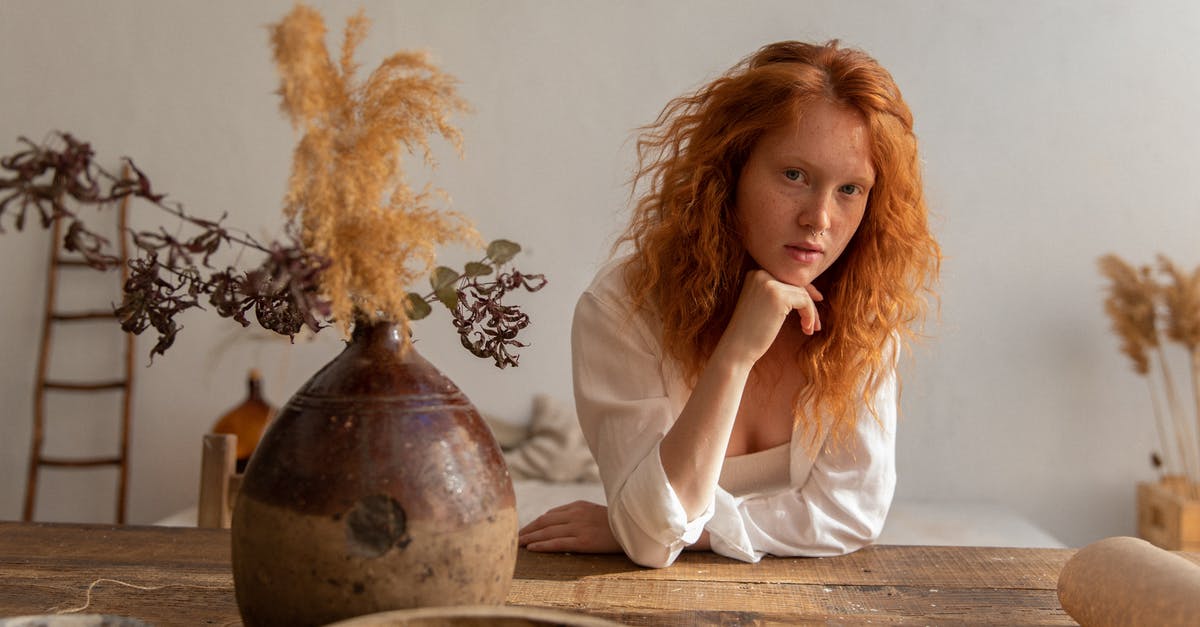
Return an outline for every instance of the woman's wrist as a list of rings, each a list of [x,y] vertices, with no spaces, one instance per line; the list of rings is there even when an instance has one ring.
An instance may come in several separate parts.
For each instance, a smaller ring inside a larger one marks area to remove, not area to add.
[[[752,355],[745,351],[740,351],[728,344],[725,338],[718,342],[704,369],[719,369],[720,376],[733,378],[735,380],[745,380],[757,361],[757,357]]]

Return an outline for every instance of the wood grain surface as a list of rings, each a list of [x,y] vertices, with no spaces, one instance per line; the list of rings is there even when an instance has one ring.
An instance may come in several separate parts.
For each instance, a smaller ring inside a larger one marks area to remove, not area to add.
[[[1060,607],[1055,593],[1058,575],[1073,549],[875,546],[837,558],[767,558],[757,564],[746,564],[707,553],[685,553],[673,567],[645,570],[619,555],[569,555],[520,552],[507,603],[590,614],[633,625],[761,625],[819,623],[924,624],[934,622],[977,624],[1074,624]],[[88,605],[85,612],[137,617],[158,625],[240,625],[231,575],[229,531],[212,529],[0,522],[0,616],[55,613]],[[1200,565],[1200,553],[1182,555]]]
[[[767,558],[757,564],[740,563],[708,553],[686,553],[668,569],[641,569],[620,556],[570,556],[524,552],[519,558],[516,578],[509,596],[509,603],[585,612],[633,625],[686,624],[724,624],[757,625],[814,623],[923,623],[942,621],[977,624],[1074,624],[1060,608],[1056,594],[1057,575],[1073,550],[878,546],[837,558]]]

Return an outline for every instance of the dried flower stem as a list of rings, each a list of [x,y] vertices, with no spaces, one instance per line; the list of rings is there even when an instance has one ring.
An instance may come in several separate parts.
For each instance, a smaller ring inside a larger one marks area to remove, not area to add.
[[[1159,270],[1173,279],[1169,284],[1156,283],[1150,266],[1135,268],[1115,255],[1105,255],[1099,259],[1100,272],[1112,281],[1104,306],[1121,341],[1121,351],[1130,358],[1137,373],[1147,377],[1166,474],[1183,474],[1193,490],[1200,490],[1200,362],[1200,270],[1189,275],[1182,272],[1167,258],[1159,255]],[[1168,338],[1185,346],[1191,358],[1192,383],[1197,431],[1193,434],[1178,394],[1160,336],[1164,333]],[[1164,413],[1157,386],[1152,382],[1154,361],[1161,372],[1162,390],[1169,411]],[[1163,417],[1169,412],[1170,423]]]
[[[1170,369],[1167,363],[1165,354],[1160,344],[1155,351],[1163,376],[1163,382],[1168,404],[1173,420],[1176,437],[1175,439],[1182,462],[1184,475],[1192,482],[1200,482],[1200,460],[1197,460],[1195,451],[1192,445],[1187,422],[1184,416]]]
[[[1155,390],[1153,380],[1149,377],[1145,377],[1151,401],[1159,443],[1163,456],[1163,466],[1166,470],[1160,471],[1160,479],[1165,475],[1179,474],[1183,472],[1182,467],[1177,465],[1175,455],[1170,444],[1171,440],[1169,434],[1170,430],[1164,420],[1161,403]]]
[[[1196,454],[1197,466],[1197,474],[1191,479],[1192,498],[1200,498],[1200,348],[1194,347],[1190,352],[1193,395],[1196,406],[1196,411],[1194,415],[1196,422],[1195,426],[1196,431],[1191,441]]]
[[[1159,293],[1167,311],[1165,332],[1168,337],[1184,346],[1189,353],[1195,405],[1194,419],[1197,430],[1191,434],[1187,428],[1178,430],[1179,439],[1187,441],[1191,450],[1194,474],[1188,474],[1193,484],[1200,482],[1200,428],[1200,379],[1197,375],[1197,361],[1200,357],[1200,268],[1189,273],[1180,269],[1166,256],[1158,255],[1159,270],[1172,280],[1160,286]]]

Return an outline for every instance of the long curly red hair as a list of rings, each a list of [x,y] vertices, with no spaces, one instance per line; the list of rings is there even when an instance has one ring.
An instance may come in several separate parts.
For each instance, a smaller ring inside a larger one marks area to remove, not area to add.
[[[635,308],[653,311],[661,320],[665,350],[694,379],[702,370],[730,320],[747,272],[756,267],[743,246],[735,217],[735,197],[739,174],[760,136],[784,126],[816,98],[857,109],[867,122],[876,177],[862,222],[842,256],[813,283],[827,298],[818,304],[823,330],[798,347],[797,363],[807,383],[795,393],[795,419],[811,422],[827,415],[836,431],[844,433],[855,424],[858,399],[874,413],[871,398],[880,381],[892,368],[893,351],[909,344],[926,312],[940,268],[941,251],[929,228],[911,112],[890,74],[865,52],[840,47],[836,40],[822,45],[786,41],[765,46],[698,91],[671,100],[654,123],[643,128],[637,144],[638,166],[633,179],[636,200],[630,225],[616,244],[631,243],[634,252],[626,262],[625,280]]]

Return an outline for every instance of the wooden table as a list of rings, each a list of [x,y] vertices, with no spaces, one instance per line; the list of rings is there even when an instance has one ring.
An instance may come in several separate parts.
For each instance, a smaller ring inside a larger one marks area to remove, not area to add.
[[[623,557],[520,553],[508,603],[585,613],[635,625],[716,624],[761,625],[812,622],[872,623],[1074,624],[1059,606],[1055,590],[1059,570],[1074,551],[1066,549],[874,546],[842,558],[768,558],[757,564],[740,563],[708,553],[685,553],[673,567],[657,570],[640,568]],[[91,599],[85,613],[104,613],[136,617],[160,625],[240,625],[231,576],[229,531],[209,529],[91,525],[0,523],[0,616],[50,613],[83,607]],[[1200,554],[1187,557],[1200,563]]]

